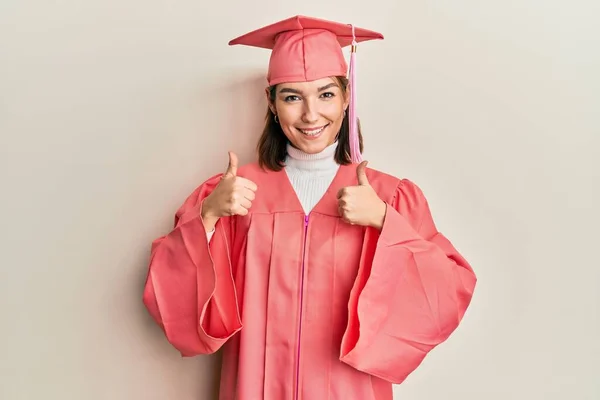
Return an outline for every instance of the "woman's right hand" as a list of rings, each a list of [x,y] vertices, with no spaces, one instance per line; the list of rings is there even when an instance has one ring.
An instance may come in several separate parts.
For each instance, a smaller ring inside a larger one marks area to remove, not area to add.
[[[255,183],[247,179],[237,176],[238,160],[235,153],[229,151],[229,164],[225,173],[216,187],[206,198],[203,203],[201,214],[205,227],[206,231],[212,231],[219,218],[226,216],[240,215],[242,216],[247,215],[254,199],[257,186]]]

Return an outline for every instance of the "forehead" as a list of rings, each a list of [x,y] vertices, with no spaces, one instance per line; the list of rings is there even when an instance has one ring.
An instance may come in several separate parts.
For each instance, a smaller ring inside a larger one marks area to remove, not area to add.
[[[321,88],[329,85],[333,84],[337,85],[337,81],[330,77],[320,79],[306,82],[298,82],[282,83],[278,85],[277,89],[280,90],[287,88],[296,90],[304,92],[317,91]]]

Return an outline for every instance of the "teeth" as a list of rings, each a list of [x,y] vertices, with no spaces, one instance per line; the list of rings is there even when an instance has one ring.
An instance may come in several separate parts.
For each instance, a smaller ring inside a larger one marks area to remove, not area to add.
[[[323,131],[326,127],[326,126],[323,127],[317,130],[306,131],[306,130],[299,129],[302,133],[309,136],[313,136],[317,135]]]

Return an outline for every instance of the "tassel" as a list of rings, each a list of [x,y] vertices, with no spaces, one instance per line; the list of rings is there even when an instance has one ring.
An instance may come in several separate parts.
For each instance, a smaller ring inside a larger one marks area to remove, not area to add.
[[[360,145],[358,133],[358,117],[356,111],[357,88],[356,83],[356,45],[357,45],[354,26],[352,26],[352,34],[353,38],[350,57],[349,78],[351,94],[349,109],[349,140],[351,161],[354,163],[360,163],[362,160],[360,149]]]

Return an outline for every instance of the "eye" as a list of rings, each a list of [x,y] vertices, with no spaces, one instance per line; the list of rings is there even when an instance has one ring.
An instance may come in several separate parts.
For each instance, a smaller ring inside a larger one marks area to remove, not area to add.
[[[285,102],[291,102],[299,100],[299,96],[293,95],[289,95],[291,96],[286,96],[284,99]]]
[[[335,97],[335,94],[332,92],[326,92],[322,94],[321,97],[326,98],[331,98]]]

